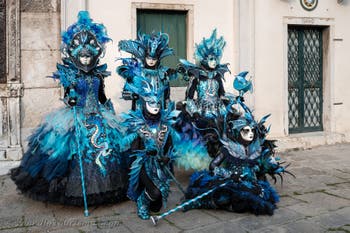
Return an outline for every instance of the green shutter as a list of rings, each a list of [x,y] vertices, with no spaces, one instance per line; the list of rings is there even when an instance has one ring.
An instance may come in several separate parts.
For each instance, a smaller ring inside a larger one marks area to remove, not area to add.
[[[175,68],[178,63],[180,58],[186,58],[186,16],[187,12],[185,11],[154,10],[150,10],[139,9],[137,12],[137,32],[148,33],[161,31],[168,34],[170,38],[169,46],[174,49],[175,56],[170,56],[163,59],[162,64],[171,68]],[[171,82],[171,86],[185,86],[188,84],[180,78]]]

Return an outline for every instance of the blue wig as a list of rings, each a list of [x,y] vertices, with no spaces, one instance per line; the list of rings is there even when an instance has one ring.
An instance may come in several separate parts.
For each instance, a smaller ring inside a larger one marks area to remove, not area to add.
[[[198,62],[202,63],[207,61],[209,55],[213,56],[217,59],[218,64],[221,59],[223,50],[226,44],[223,37],[217,38],[217,33],[216,29],[214,29],[210,38],[203,38],[202,42],[198,44],[195,45],[196,49],[194,56],[197,62]]]

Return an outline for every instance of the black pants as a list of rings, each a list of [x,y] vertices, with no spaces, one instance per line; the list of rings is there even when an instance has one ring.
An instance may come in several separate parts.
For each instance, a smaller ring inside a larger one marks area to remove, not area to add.
[[[144,185],[145,190],[151,199],[150,206],[150,210],[153,212],[157,212],[161,209],[162,205],[162,196],[160,190],[155,186],[153,182],[149,177],[146,172],[144,167],[143,166],[140,172],[140,182],[143,187]]]

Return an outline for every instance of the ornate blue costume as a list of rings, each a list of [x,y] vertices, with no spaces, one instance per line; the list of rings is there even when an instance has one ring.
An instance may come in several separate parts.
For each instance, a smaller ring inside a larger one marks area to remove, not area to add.
[[[205,118],[210,118],[212,119],[221,116],[226,113],[224,105],[221,99],[226,94],[223,86],[224,74],[229,71],[227,64],[220,64],[220,60],[222,56],[222,51],[226,43],[223,38],[224,37],[217,38],[216,28],[209,39],[204,38],[200,44],[196,44],[195,58],[198,65],[193,64],[185,60],[180,59],[179,71],[183,74],[185,79],[189,79],[189,83],[186,94],[187,111],[192,115],[196,113]],[[195,101],[194,96],[197,92],[197,98]]]
[[[204,197],[193,202],[189,205],[185,206],[185,210],[196,208],[223,209],[235,212],[244,212],[248,211],[257,214],[267,214],[272,215],[279,198],[277,193],[267,180],[265,175],[270,175],[276,182],[276,175],[281,176],[282,173],[289,173],[285,169],[274,155],[274,150],[275,146],[273,141],[266,140],[266,135],[269,130],[263,125],[269,115],[265,116],[260,122],[256,122],[249,108],[244,104],[242,96],[247,90],[251,89],[251,83],[245,80],[246,71],[236,78],[234,86],[240,93],[241,98],[237,98],[237,101],[245,111],[244,115],[237,119],[227,119],[227,126],[225,136],[219,138],[222,145],[218,154],[212,161],[209,166],[209,171],[205,170],[194,173],[191,177],[186,196],[187,199],[192,199],[204,193],[210,193]]]
[[[126,83],[133,83],[133,78],[136,76],[142,76],[154,81],[157,88],[164,88],[164,95],[162,101],[162,107],[166,108],[170,98],[170,90],[169,81],[177,78],[177,74],[175,70],[161,65],[161,60],[165,57],[173,54],[173,49],[168,47],[169,37],[166,33],[160,33],[145,34],[139,35],[137,40],[121,40],[118,45],[120,50],[130,53],[134,58],[123,58],[122,61],[123,64],[117,68],[117,73],[123,77],[126,81]],[[138,97],[135,93],[128,91],[124,88],[123,95],[124,100],[133,100],[132,110],[141,107],[141,101],[138,100]]]
[[[175,156],[174,150],[172,142],[177,137],[175,131],[171,128],[175,121],[178,113],[174,109],[172,101],[169,105],[167,109],[161,108],[164,89],[157,88],[155,80],[140,76],[135,76],[132,84],[126,83],[125,89],[137,94],[142,102],[142,107],[128,113],[120,114],[123,120],[122,125],[128,128],[126,136],[123,140],[123,148],[129,152],[134,159],[131,167],[128,194],[129,198],[137,202],[138,216],[143,219],[148,219],[150,211],[158,212],[167,199],[168,195],[170,182],[172,177],[171,164]]]
[[[227,113],[226,105],[223,100],[229,100],[225,95],[224,85],[223,87],[224,74],[229,71],[227,64],[220,64],[220,60],[222,56],[222,52],[225,45],[223,37],[217,38],[216,28],[208,39],[203,38],[202,42],[196,45],[195,57],[197,65],[191,63],[186,60],[180,59],[180,63],[178,66],[178,72],[183,74],[185,80],[189,80],[189,82],[186,93],[186,99],[185,103],[182,107],[182,113],[180,122],[183,122],[180,128],[184,128],[187,122],[193,122],[195,126],[199,131],[202,138],[202,142],[206,145],[208,153],[212,157],[216,156],[219,150],[220,143],[218,139],[217,130],[221,136],[222,132],[221,122]],[[196,92],[197,94],[197,99],[194,99]]]
[[[64,100],[66,106],[48,115],[29,138],[29,146],[19,167],[12,170],[11,176],[20,190],[25,194],[37,200],[55,202],[80,206],[84,204],[93,205],[118,202],[126,198],[127,180],[127,167],[119,154],[120,147],[118,143],[121,137],[118,124],[115,118],[113,107],[109,99],[104,95],[104,78],[111,74],[106,71],[107,65],[98,66],[99,59],[104,50],[104,44],[110,40],[107,36],[105,27],[101,24],[93,23],[87,12],[83,11],[78,14],[78,22],[69,27],[67,31],[62,34],[63,52],[66,57],[61,64],[57,65],[57,70],[52,77],[59,80],[65,91]]]

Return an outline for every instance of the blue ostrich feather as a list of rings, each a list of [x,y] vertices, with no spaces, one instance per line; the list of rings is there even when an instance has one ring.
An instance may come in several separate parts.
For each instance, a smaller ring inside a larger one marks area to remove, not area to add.
[[[169,39],[168,34],[160,32],[156,33],[155,31],[150,34],[144,34],[138,33],[138,38],[135,40],[121,40],[118,44],[118,48],[123,51],[128,52],[141,61],[144,61],[145,57],[148,56],[156,58],[160,60],[167,56],[173,55],[174,53],[173,49],[168,47]]]
[[[121,59],[118,59],[122,61],[122,65],[117,67],[116,71],[121,77],[125,79],[129,82],[131,82],[134,76],[140,76],[141,74],[141,66],[139,62],[136,59],[132,58],[119,58]]]
[[[102,24],[94,23],[92,19],[91,19],[88,11],[80,11],[78,14],[78,21],[72,25],[67,29],[67,31],[62,32],[62,42],[68,45],[72,42],[72,40],[76,33],[77,33],[84,30],[92,32],[96,37],[97,41],[101,44],[105,44],[107,42],[111,40],[108,36],[107,33],[105,26]]]
[[[142,166],[144,162],[145,156],[145,152],[143,151],[138,151],[132,155],[135,157],[136,157],[130,168],[129,179],[129,185],[128,192],[127,194],[129,198],[135,201],[137,201],[136,200],[138,196],[137,190],[139,182],[139,176]]]
[[[57,70],[51,77],[51,78],[59,80],[61,84],[64,88],[66,88],[76,83],[76,79],[78,72],[78,71],[76,68],[72,67],[70,63],[67,62],[69,61],[64,60],[64,64],[57,64]]]
[[[195,54],[195,59],[200,62],[204,60],[206,60],[209,55],[213,55],[219,60],[220,60],[222,56],[223,50],[226,44],[223,37],[222,36],[218,38],[217,37],[217,31],[218,30],[214,29],[210,37],[206,39],[205,37],[201,42],[201,43],[195,45],[196,49]]]
[[[133,79],[133,83],[126,83],[125,85],[125,89],[130,91],[140,96],[144,101],[148,102],[152,102],[159,103],[160,101],[163,97],[164,91],[166,87],[164,86],[159,88],[157,85],[156,81],[153,79],[149,79],[145,77],[141,76],[135,76]]]

